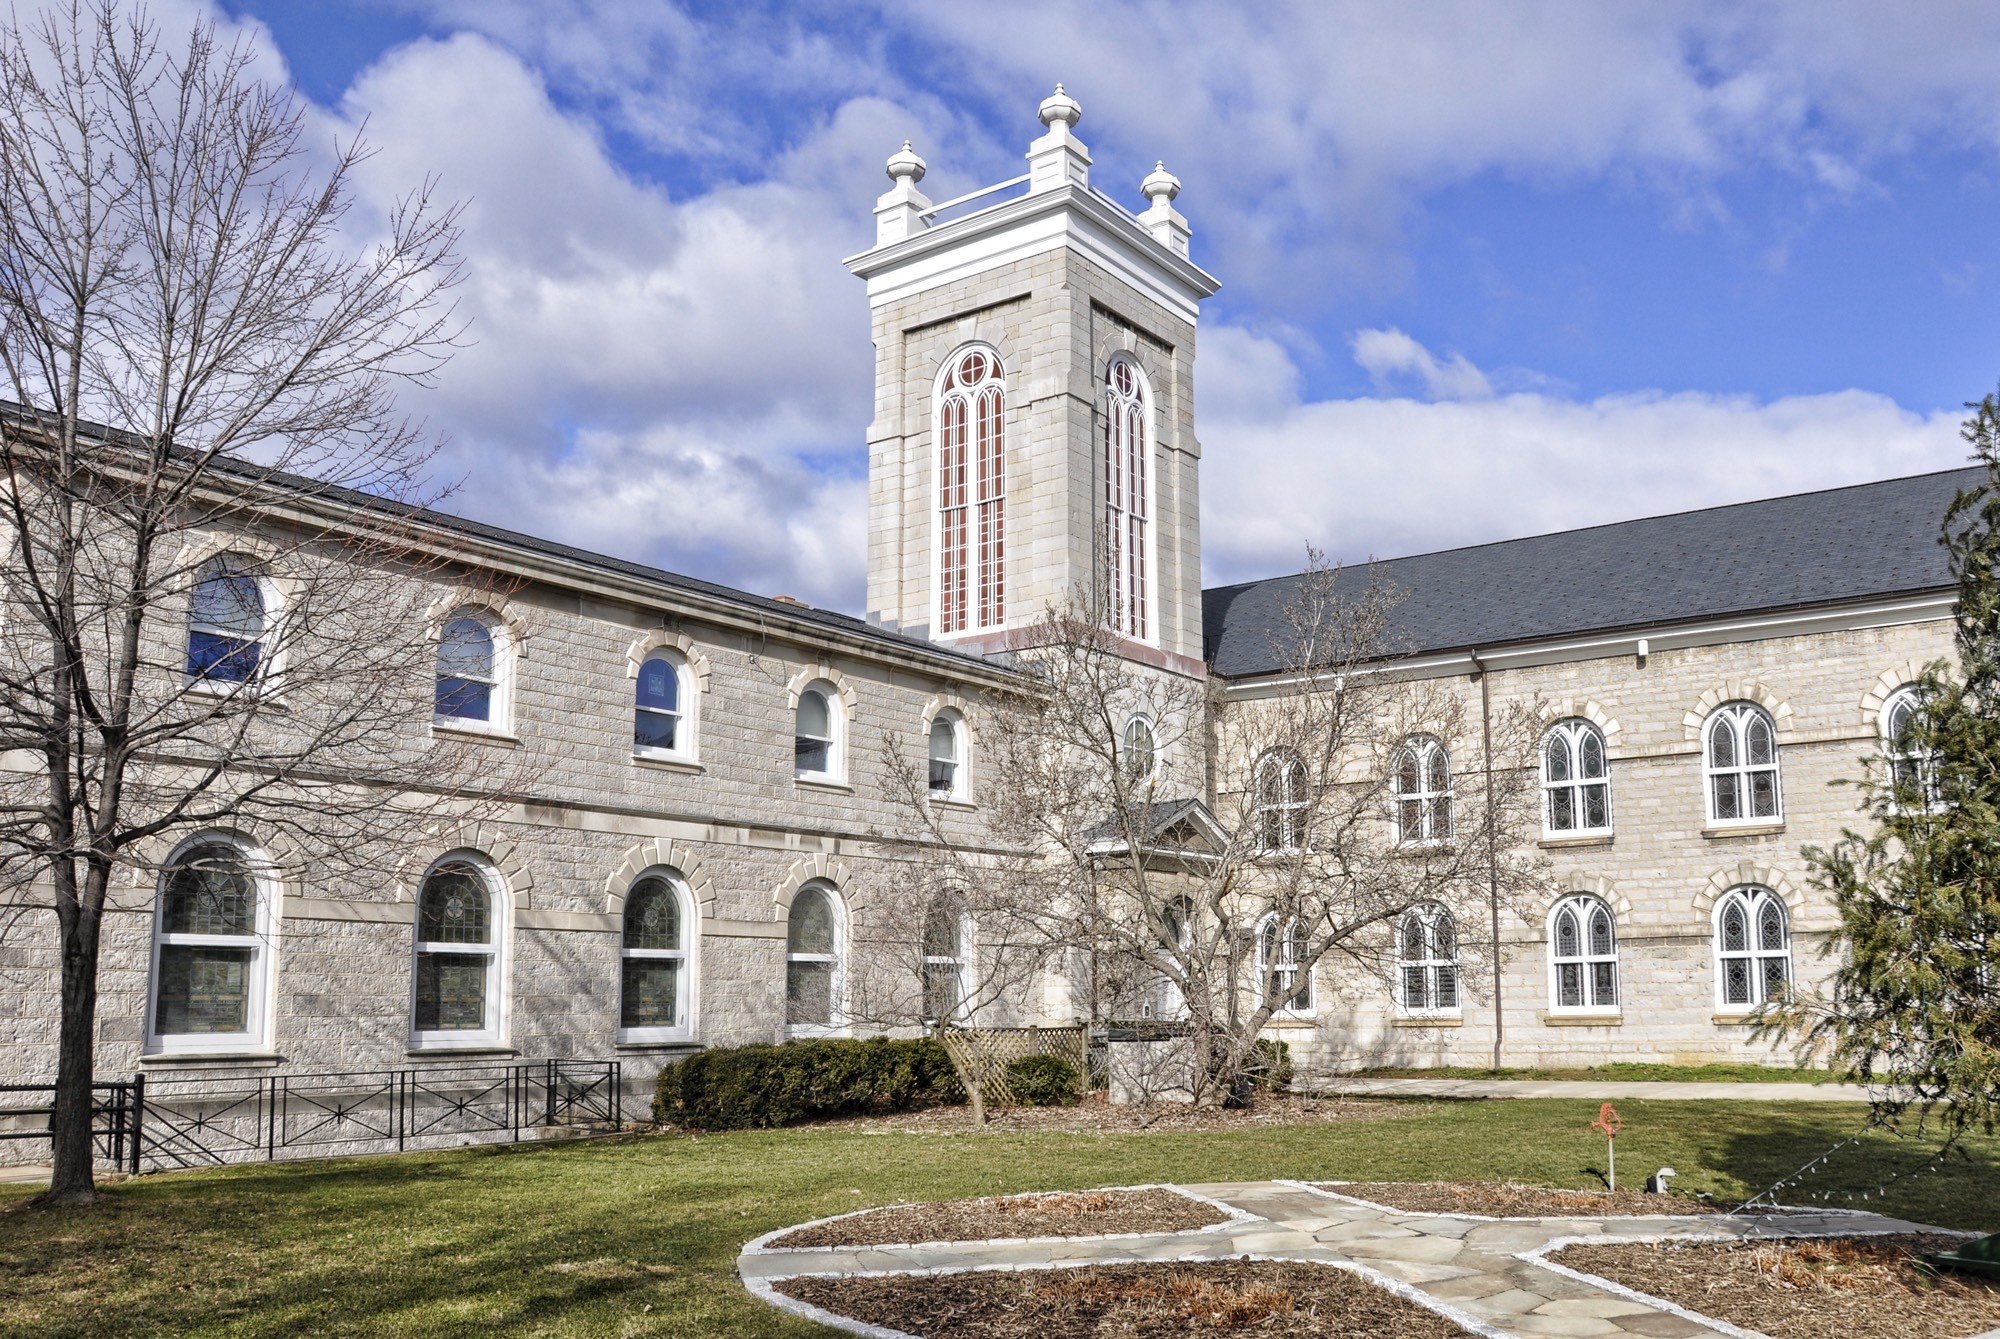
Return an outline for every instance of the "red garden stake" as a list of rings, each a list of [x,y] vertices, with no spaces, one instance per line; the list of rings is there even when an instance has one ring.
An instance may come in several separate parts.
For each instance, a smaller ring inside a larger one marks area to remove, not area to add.
[[[1607,1138],[1608,1182],[1609,1189],[1615,1192],[1615,1139],[1622,1126],[1622,1119],[1611,1103],[1606,1102],[1601,1105],[1600,1113],[1591,1128],[1602,1131]]]

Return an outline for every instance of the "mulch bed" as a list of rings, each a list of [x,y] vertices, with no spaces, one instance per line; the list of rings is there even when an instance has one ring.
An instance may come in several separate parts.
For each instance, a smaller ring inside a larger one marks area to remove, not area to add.
[[[1262,1097],[1253,1109],[1197,1108],[1187,1104],[1159,1103],[1148,1106],[1110,1105],[1095,1096],[1074,1107],[1013,1107],[992,1109],[983,1131],[972,1123],[969,1108],[959,1105],[891,1115],[853,1118],[823,1123],[873,1133],[968,1134],[983,1133],[1085,1133],[1118,1134],[1245,1130],[1305,1124],[1348,1123],[1422,1114],[1425,1104],[1366,1100],[1314,1099],[1287,1095]]]
[[[773,1248],[838,1247],[1012,1238],[1095,1236],[1116,1233],[1179,1232],[1224,1222],[1227,1216],[1209,1204],[1163,1188],[1033,1194],[897,1206],[870,1211],[795,1230],[767,1244]]]
[[[1132,1265],[1011,1272],[975,1272],[926,1277],[798,1278],[775,1283],[777,1290],[834,1313],[932,1339],[1047,1339],[1051,1336],[1098,1336],[1139,1339],[1195,1334],[1238,1334],[1265,1339],[1322,1339],[1331,1334],[1353,1339],[1462,1339],[1468,1332],[1448,1319],[1339,1268],[1302,1262],[1233,1261]]]
[[[1930,1278],[1912,1262],[1915,1254],[1959,1246],[1963,1239],[1926,1233],[1889,1236],[1719,1244],[1666,1243],[1569,1247],[1548,1257],[1559,1263],[1779,1339],[1962,1339],[2000,1325],[2000,1284],[1949,1271]]]
[[[1496,1218],[1603,1217],[1715,1214],[1723,1212],[1727,1206],[1680,1195],[1621,1190],[1613,1192],[1560,1190],[1511,1184],[1467,1183],[1318,1183],[1319,1189],[1411,1212],[1476,1215]]]

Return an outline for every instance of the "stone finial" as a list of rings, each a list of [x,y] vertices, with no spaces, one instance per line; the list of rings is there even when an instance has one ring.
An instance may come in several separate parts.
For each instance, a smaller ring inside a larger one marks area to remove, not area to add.
[[[886,171],[891,180],[899,183],[907,179],[912,184],[921,182],[927,171],[927,163],[913,151],[911,140],[905,139],[901,149],[887,160]]]
[[[1038,109],[1039,120],[1046,126],[1052,127],[1059,120],[1067,127],[1072,128],[1080,121],[1082,110],[1079,103],[1065,92],[1062,84],[1058,82],[1052,95],[1041,103]]]
[[[1141,192],[1151,203],[1163,199],[1170,202],[1176,199],[1182,188],[1180,180],[1165,169],[1163,161],[1157,161],[1155,170],[1144,178],[1141,184]]]
[[[1181,181],[1166,170],[1162,160],[1141,183],[1141,190],[1149,201],[1149,208],[1138,216],[1138,221],[1163,245],[1183,257],[1188,256],[1190,232],[1186,219],[1175,210],[1172,203],[1180,193]]]

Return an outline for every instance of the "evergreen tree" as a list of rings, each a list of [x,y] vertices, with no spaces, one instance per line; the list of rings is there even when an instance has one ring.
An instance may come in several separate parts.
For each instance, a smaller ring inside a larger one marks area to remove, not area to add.
[[[1791,995],[1770,1008],[1766,1030],[1788,1033],[1853,1079],[1881,1087],[1876,1112],[1886,1120],[1935,1117],[1949,1136],[1994,1127],[2000,1114],[2000,819],[2000,395],[1977,402],[1961,433],[1987,477],[1959,493],[1946,513],[1941,536],[1957,586],[1955,667],[1935,661],[1917,683],[1917,709],[1861,785],[1873,835],[1848,831],[1833,849],[1806,848],[1813,884],[1832,895],[1841,926],[1824,951],[1842,958],[1826,996]]]

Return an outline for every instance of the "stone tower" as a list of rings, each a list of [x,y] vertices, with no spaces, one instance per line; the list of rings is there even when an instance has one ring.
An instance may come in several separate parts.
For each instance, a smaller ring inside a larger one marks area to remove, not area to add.
[[[868,608],[870,620],[971,650],[1000,650],[1071,594],[1085,594],[1125,641],[1134,660],[1190,674],[1202,673],[1198,448],[1193,426],[1192,374],[1198,305],[1219,283],[1188,260],[1188,223],[1172,206],[1181,184],[1161,167],[1140,184],[1150,206],[1136,217],[1089,184],[1090,154],[1074,132],[1082,109],[1060,88],[1038,110],[1046,132],[1029,147],[1025,175],[934,206],[919,190],[926,164],[907,145],[886,164],[893,186],[878,202],[876,246],[845,263],[867,282],[876,355],[875,415],[871,426]]]

